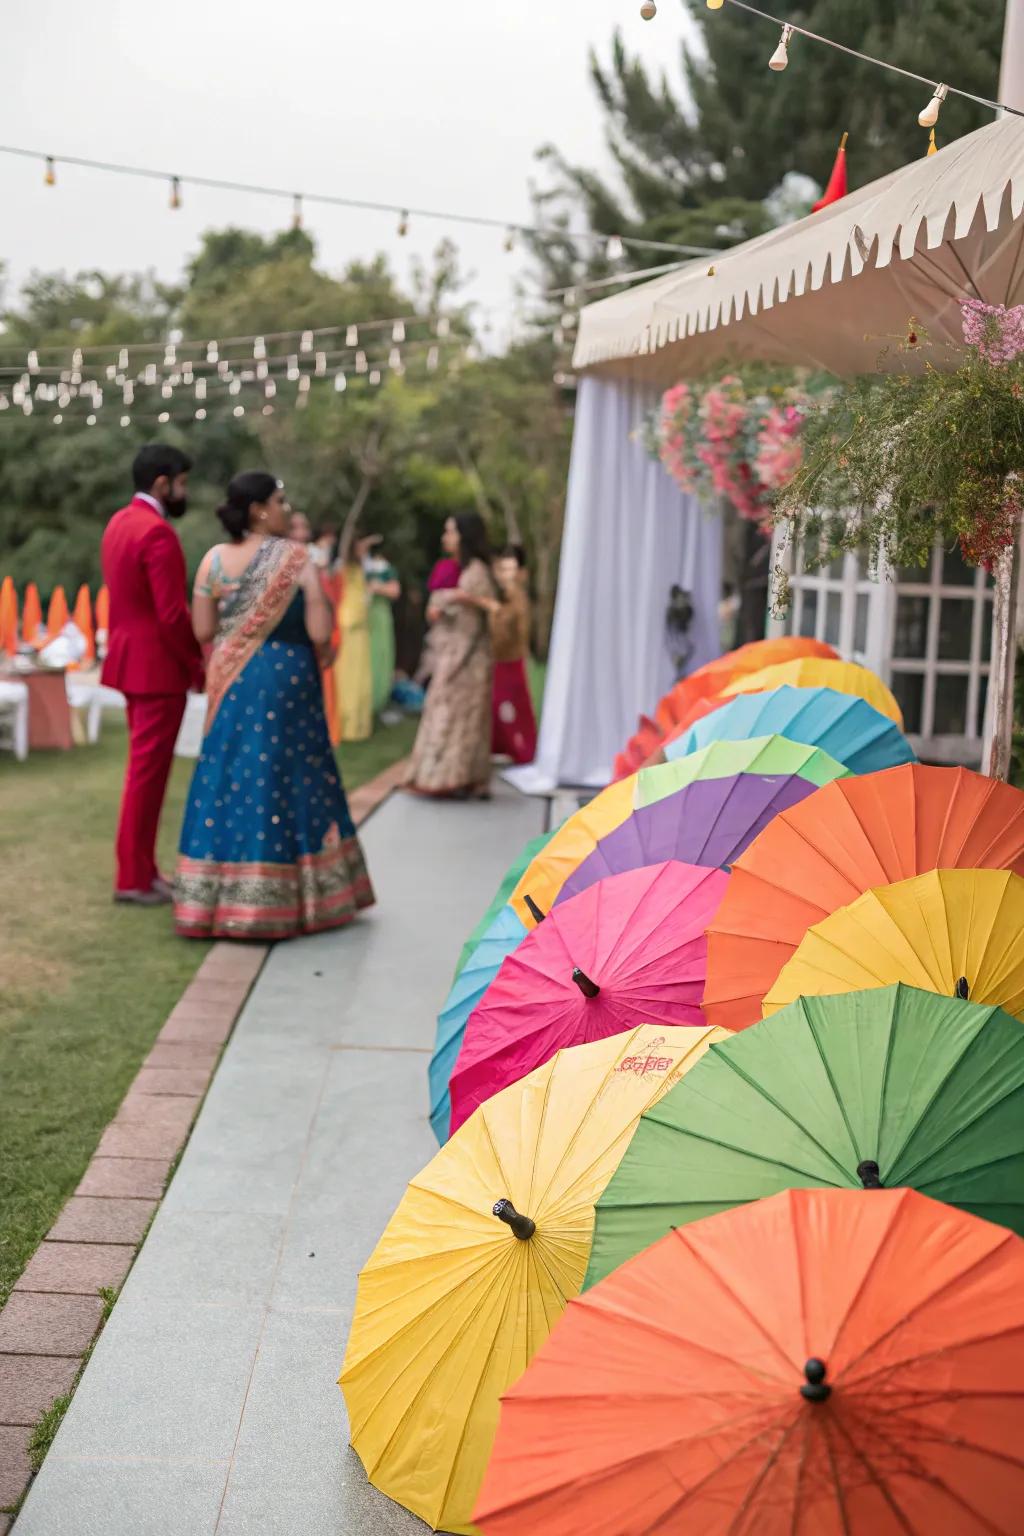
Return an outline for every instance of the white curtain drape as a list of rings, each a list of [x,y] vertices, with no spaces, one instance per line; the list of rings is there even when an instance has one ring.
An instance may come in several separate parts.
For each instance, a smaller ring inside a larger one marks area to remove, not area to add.
[[[687,637],[692,649],[687,670],[719,655],[718,606],[721,594],[722,532],[720,520],[703,512],[694,498],[683,496],[663,469],[632,436],[660,392],[647,384],[588,376],[580,380],[556,605],[537,760],[530,768],[509,771],[507,777],[525,792],[543,793],[560,785],[600,786],[608,782],[614,760],[636,727],[638,714],[651,711],[675,678],[666,614],[674,583],[691,593],[695,614]]]

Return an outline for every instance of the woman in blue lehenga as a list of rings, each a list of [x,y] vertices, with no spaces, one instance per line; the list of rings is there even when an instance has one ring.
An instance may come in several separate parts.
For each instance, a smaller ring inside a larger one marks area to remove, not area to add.
[[[236,475],[218,515],[232,541],[209,550],[196,575],[192,621],[200,642],[214,641],[207,674],[208,708],[205,739],[187,802],[177,875],[175,919],[178,932],[186,937],[271,940],[342,926],[375,900],[330,744],[322,699],[321,668],[329,648],[333,617],[307,550],[285,538],[289,509],[279,482],[261,470]]]

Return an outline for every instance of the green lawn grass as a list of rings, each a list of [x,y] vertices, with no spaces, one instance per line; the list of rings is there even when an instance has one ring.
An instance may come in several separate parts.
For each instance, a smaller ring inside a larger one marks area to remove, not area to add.
[[[22,765],[0,755],[0,1020],[0,1305],[76,1184],[162,1024],[205,955],[207,946],[175,938],[168,909],[115,908],[111,900],[113,845],[125,754],[126,734],[118,716],[107,715],[100,744],[64,754],[37,754]],[[417,722],[405,719],[363,743],[344,747],[339,755],[347,788],[353,789],[408,753]],[[173,871],[176,841],[192,765],[179,759],[174,766],[159,842],[162,868]]]

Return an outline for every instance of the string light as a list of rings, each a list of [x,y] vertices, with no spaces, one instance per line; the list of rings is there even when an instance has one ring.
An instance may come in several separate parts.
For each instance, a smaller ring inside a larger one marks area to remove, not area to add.
[[[369,374],[368,381],[371,386],[379,386],[381,382],[381,372],[377,369],[373,369]]]
[[[726,0],[706,0],[708,10],[716,11],[722,9],[722,8]]]
[[[793,36],[793,27],[789,23],[783,26],[780,41],[769,61],[769,68],[776,72],[784,71],[789,64],[788,46]]]
[[[56,176],[54,160],[52,156],[45,156],[45,165],[44,184],[51,187],[56,185]]]
[[[336,372],[334,379],[334,388],[336,393],[344,393],[347,388],[347,381],[345,373],[341,370]]]
[[[171,179],[171,187],[169,205],[172,210],[180,209],[182,205],[180,178],[174,175]]]
[[[346,332],[346,346],[353,348],[358,346],[359,340],[359,334],[357,325],[348,325]]]
[[[365,374],[368,369],[368,364],[366,355],[364,351],[360,350],[356,352],[355,367],[357,374]]]
[[[657,14],[657,7],[654,0],[643,0],[640,9],[641,18],[647,21],[653,20]]]
[[[301,335],[299,348],[300,352],[307,353],[313,350],[313,332],[310,330],[306,330]]]
[[[233,414],[236,418],[244,416],[245,412],[245,407],[239,404],[233,408]]]
[[[510,253],[515,249],[516,241],[516,231],[514,226],[509,226],[504,241],[504,249],[506,253]]]
[[[401,353],[398,347],[393,347],[389,353],[388,366],[391,370],[396,371],[401,370],[402,362]]]
[[[406,338],[406,328],[403,320],[399,319],[394,324],[392,328],[392,341],[397,344],[404,342]]]
[[[404,238],[408,235],[409,229],[409,214],[407,209],[401,211],[397,229],[397,233],[400,238]]]
[[[131,418],[128,414],[120,416],[120,426],[123,428],[130,426]]]
[[[255,338],[253,345],[253,355],[254,359],[265,359],[267,355],[266,350],[266,345],[264,337],[260,336]]]
[[[195,418],[197,421],[201,421],[205,420],[207,416],[207,412],[204,407],[200,407],[195,412]]]
[[[206,357],[207,363],[212,364],[217,364],[219,355],[218,344],[216,340],[207,342]]]
[[[619,260],[624,256],[624,248],[622,238],[616,234],[608,238],[605,253],[606,260],[610,262]]]
[[[937,124],[941,107],[947,96],[949,88],[944,84],[938,84],[928,105],[919,113],[918,122],[921,127],[933,129]]]
[[[164,411],[158,414],[158,422],[165,424],[170,421],[170,412]]]
[[[450,319],[446,316],[440,316],[437,321],[435,331],[438,338],[443,339],[447,338],[450,333]]]
[[[321,351],[316,351],[314,363],[314,371],[316,376],[321,377],[326,376],[327,368],[327,356],[325,352]]]
[[[296,192],[293,196],[292,228],[296,231],[302,230],[303,225],[302,195]]]

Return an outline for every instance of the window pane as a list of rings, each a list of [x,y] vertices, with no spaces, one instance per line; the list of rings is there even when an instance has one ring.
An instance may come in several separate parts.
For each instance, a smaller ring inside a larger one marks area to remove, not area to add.
[[[813,638],[815,634],[818,597],[817,590],[804,590],[799,623],[799,635]]]
[[[901,595],[897,601],[893,654],[898,657],[924,658],[926,651],[928,618],[930,601],[928,597]]]
[[[940,603],[939,621],[938,654],[939,659],[965,661],[970,659],[974,602],[972,598],[964,599],[942,599]]]
[[[825,626],[824,641],[834,646],[838,646],[840,637],[841,607],[842,599],[840,593],[831,592],[827,594],[825,609]]]
[[[867,648],[867,642],[870,600],[869,594],[863,593],[857,595],[856,600],[854,630],[854,649],[859,653],[865,652]]]
[[[979,737],[984,737],[985,714],[988,686],[988,676],[983,676],[979,681],[977,717],[975,734]]]
[[[956,585],[973,586],[975,581],[975,569],[965,564],[958,545],[952,549],[943,551],[942,564],[942,584],[947,585]]]
[[[896,579],[899,584],[929,585],[932,566],[932,559],[930,555],[924,566],[902,566],[897,568]]]
[[[893,672],[890,681],[890,687],[904,715],[904,729],[910,733],[919,733],[921,728],[924,674]]]
[[[965,731],[965,726],[968,680],[966,676],[938,675],[935,684],[933,735],[962,735]]]
[[[828,574],[831,578],[838,579],[842,579],[845,567],[845,553],[840,553],[836,558],[831,561],[828,567]]]

